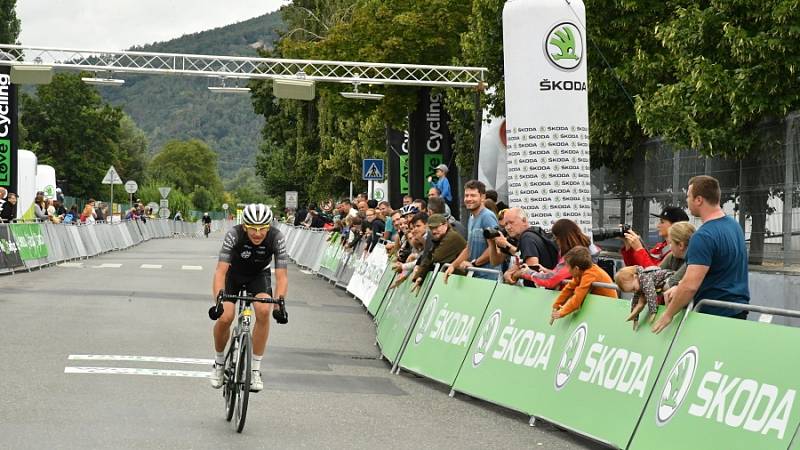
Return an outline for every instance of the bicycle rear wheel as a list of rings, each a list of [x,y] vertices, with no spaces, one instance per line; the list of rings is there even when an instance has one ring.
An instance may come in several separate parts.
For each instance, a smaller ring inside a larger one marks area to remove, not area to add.
[[[237,432],[241,433],[244,428],[250,391],[251,377],[251,366],[252,356],[251,339],[249,334],[246,334],[241,337],[240,346],[238,354],[238,361],[236,365],[236,400],[235,415],[236,419],[235,424]]]
[[[236,399],[236,384],[235,380],[237,356],[237,351],[236,353],[238,339],[231,339],[231,341],[226,356],[224,367],[224,378],[223,393],[225,404],[226,416],[226,420],[230,422],[234,416]]]

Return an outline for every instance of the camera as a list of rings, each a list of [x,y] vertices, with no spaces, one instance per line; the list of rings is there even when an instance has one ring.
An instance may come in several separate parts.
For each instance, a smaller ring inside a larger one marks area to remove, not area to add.
[[[631,230],[631,226],[627,224],[622,224],[617,227],[599,228],[592,229],[592,234],[595,241],[602,241],[615,238],[623,237],[625,233]]]
[[[483,233],[483,237],[486,239],[493,239],[498,237],[502,234],[503,236],[507,236],[507,231],[499,227],[487,227],[482,229]]]

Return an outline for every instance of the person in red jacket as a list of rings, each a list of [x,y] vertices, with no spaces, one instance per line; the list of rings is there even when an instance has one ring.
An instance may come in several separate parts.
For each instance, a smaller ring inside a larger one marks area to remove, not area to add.
[[[667,206],[659,215],[651,214],[651,215],[660,219],[657,225],[658,233],[662,241],[649,250],[645,249],[640,236],[632,230],[627,231],[623,238],[624,246],[620,251],[626,266],[632,266],[637,265],[645,268],[653,266],[658,266],[661,262],[671,251],[668,241],[668,237],[669,229],[673,223],[689,221],[689,217],[681,208],[673,206]]]

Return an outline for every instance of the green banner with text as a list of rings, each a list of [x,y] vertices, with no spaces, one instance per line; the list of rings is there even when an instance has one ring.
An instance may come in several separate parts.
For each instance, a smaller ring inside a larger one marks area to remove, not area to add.
[[[43,235],[42,234],[41,224],[36,223],[32,224],[10,224],[9,227],[14,237],[21,259],[25,261],[41,259],[48,257],[48,249]]]
[[[452,386],[474,337],[497,283],[493,281],[461,276],[451,276],[445,285],[443,281],[443,275],[438,275],[423,307],[421,314],[400,361],[400,366],[406,369],[443,383]]]
[[[630,449],[649,449],[703,448],[710,449],[788,449],[800,422],[800,412],[795,404],[797,392],[800,388],[800,361],[797,357],[800,329],[696,313],[690,313],[685,320],[668,358],[631,445]]]
[[[408,280],[402,283],[386,301],[388,302],[384,308],[378,323],[377,340],[383,354],[390,362],[394,363],[399,355],[404,340],[408,330],[412,326],[419,306],[424,299],[422,294],[426,291],[426,284],[431,275],[429,274],[421,289],[416,293],[411,291],[413,284]]]

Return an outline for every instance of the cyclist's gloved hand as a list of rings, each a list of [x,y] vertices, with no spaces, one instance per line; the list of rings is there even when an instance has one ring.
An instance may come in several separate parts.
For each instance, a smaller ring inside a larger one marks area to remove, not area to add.
[[[211,307],[208,311],[209,318],[212,320],[217,320],[222,314],[224,310],[222,302],[217,305],[215,305]]]
[[[285,305],[277,305],[273,310],[272,314],[277,323],[282,324],[288,324],[288,313],[286,312]]]

